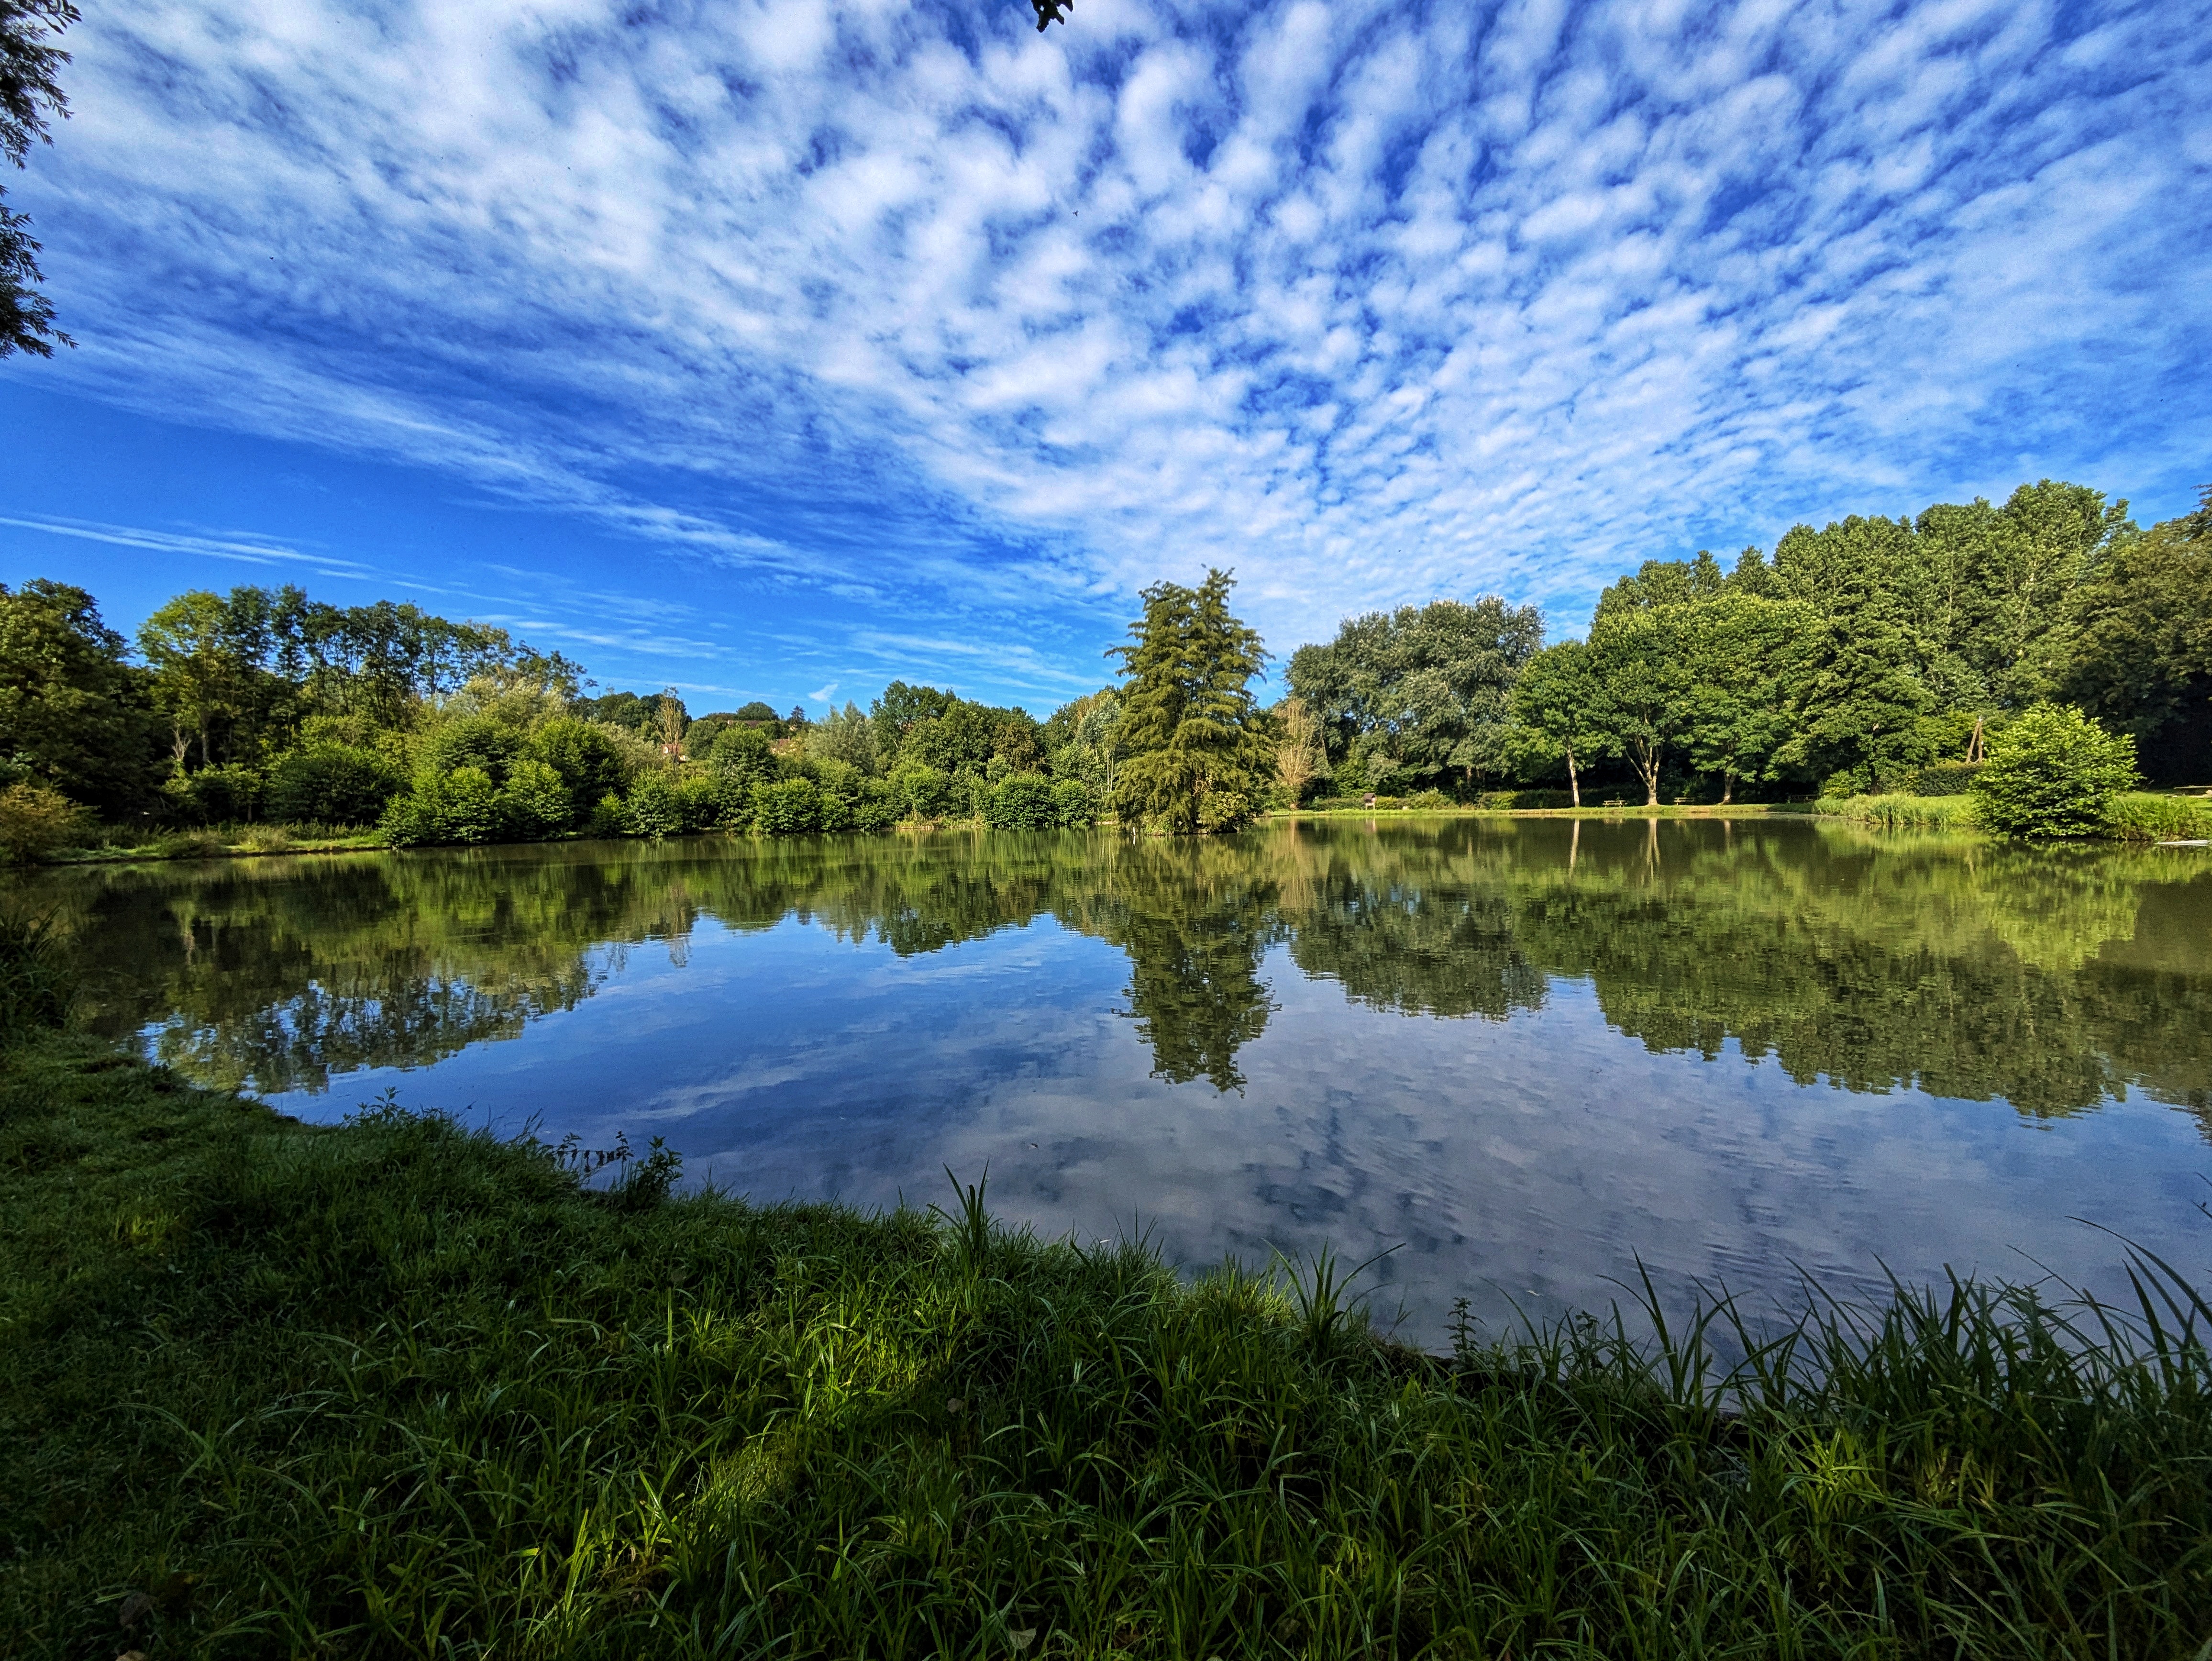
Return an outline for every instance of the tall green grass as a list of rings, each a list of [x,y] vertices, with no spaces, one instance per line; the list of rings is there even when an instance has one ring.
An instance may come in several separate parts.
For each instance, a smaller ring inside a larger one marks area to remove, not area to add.
[[[1970,830],[1977,827],[1972,798],[1966,795],[1926,797],[1898,793],[1837,799],[1825,797],[1815,805],[1814,811],[1824,816],[1848,818],[1891,828]]]
[[[2212,800],[2145,792],[2127,792],[2115,797],[2107,811],[2107,837],[2117,840],[2149,842],[2212,839]],[[1972,830],[1977,827],[1973,798],[1968,795],[1936,796],[1885,794],[1823,799],[1813,807],[1815,813],[1898,829]]]
[[[2128,792],[2115,798],[2106,813],[2112,836],[2123,840],[2151,842],[2212,839],[2212,800],[2143,792]]]
[[[1376,1338],[1332,1261],[1274,1275],[1229,1266],[1186,1283],[1140,1246],[1042,1242],[993,1222],[980,1182],[941,1213],[769,1207],[669,1190],[672,1165],[505,1143],[385,1104],[334,1130],[304,1128],[68,1037],[14,1050],[0,1065],[0,1624],[20,1656],[204,1656],[2194,1657],[2212,1628],[2212,1392],[2203,1303],[2165,1265],[2141,1260],[2134,1307],[2052,1306],[2029,1291],[1958,1283],[1864,1311],[1820,1304],[1786,1330],[1762,1331],[1724,1305],[1632,1322],[1581,1318],[1492,1342],[1463,1323],[1451,1354],[1429,1356]]]
[[[73,1001],[72,973],[53,920],[0,912],[0,1049],[65,1023]]]

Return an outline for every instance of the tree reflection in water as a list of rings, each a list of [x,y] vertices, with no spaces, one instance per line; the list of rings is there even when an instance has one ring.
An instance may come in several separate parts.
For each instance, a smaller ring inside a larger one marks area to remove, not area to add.
[[[2027,848],[1789,822],[1644,821],[1421,820],[1297,823],[1232,838],[1166,843],[1098,833],[1036,836],[962,832],[768,842],[719,839],[64,870],[23,879],[16,902],[58,912],[80,945],[87,1019],[207,1083],[278,1091],[325,1088],[333,1076],[370,1065],[420,1065],[520,1030],[592,995],[631,951],[659,946],[681,959],[701,917],[740,932],[798,920],[908,956],[939,952],[1042,916],[1117,946],[1130,961],[1126,1006],[1161,1078],[1239,1089],[1238,1052],[1264,1033],[1275,1007],[1262,969],[1271,947],[1360,1004],[1409,1016],[1504,1019],[1541,1007],[1554,978],[1589,982],[1608,1022],[1652,1050],[1771,1056],[1795,1079],[1876,1091],[1907,1085],[2049,1116],[2089,1109],[2132,1087],[2212,1117],[2212,865],[2186,849]]]

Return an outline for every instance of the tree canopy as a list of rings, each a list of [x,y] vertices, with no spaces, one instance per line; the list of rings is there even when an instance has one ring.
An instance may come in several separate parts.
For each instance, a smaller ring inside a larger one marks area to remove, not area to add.
[[[70,110],[57,75],[70,58],[54,41],[69,25],[80,20],[71,0],[0,0],[0,153],[19,170],[26,167],[33,143],[51,143],[48,119],[66,119]],[[28,218],[7,208],[4,187],[0,187],[0,358],[21,351],[51,357],[54,344],[74,344],[70,337],[54,326],[54,309],[38,286],[44,277],[36,259],[41,246],[30,235]]]
[[[1273,770],[1272,752],[1250,684],[1267,660],[1257,632],[1230,614],[1231,575],[1213,568],[1196,590],[1163,581],[1143,591],[1144,615],[1132,624],[1129,642],[1109,650],[1122,660],[1118,747],[1121,755],[1111,801],[1124,820],[1175,835],[1233,830],[1249,821],[1262,806]]]
[[[1513,682],[1542,643],[1541,617],[1534,606],[1512,607],[1492,595],[1470,604],[1447,599],[1346,619],[1333,642],[1300,647],[1291,657],[1286,675],[1291,691],[1321,721],[1331,762],[1349,761],[1352,773],[1373,782],[1389,772],[1404,770],[1428,780],[1451,771],[1465,781],[1503,766],[1509,744]]]
[[[155,778],[154,718],[147,677],[125,661],[125,639],[105,624],[89,593],[72,586],[37,578],[12,591],[0,583],[0,770],[41,784],[112,816],[143,806]]]

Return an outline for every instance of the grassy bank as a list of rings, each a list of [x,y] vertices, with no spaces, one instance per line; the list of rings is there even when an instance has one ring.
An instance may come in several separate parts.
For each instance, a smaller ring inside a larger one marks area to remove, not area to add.
[[[97,864],[295,854],[373,850],[388,845],[375,827],[307,824],[252,824],[165,830],[155,833],[112,828],[88,845],[59,849],[44,856],[43,862],[59,864]]]
[[[2126,791],[2113,798],[2106,814],[2105,840],[2150,843],[2212,838],[2212,801],[2193,795]],[[1934,797],[1893,794],[1821,800],[1803,811],[1893,828],[1973,831],[1978,828],[1973,796],[1963,794]]]
[[[1373,806],[1310,806],[1273,812],[1268,817],[1280,818],[1344,818],[1464,817],[1528,818],[1582,818],[1585,819],[1752,818],[1771,813],[1812,812],[1810,804],[1718,803],[1645,805],[1617,800],[1581,806],[1502,806],[1470,803],[1418,804],[1407,800]]]
[[[989,1656],[2192,1656],[2212,1628],[2212,1388],[2199,1305],[2163,1281],[2133,1328],[1972,1287],[1902,1303],[1865,1324],[1810,1322],[1716,1394],[1687,1331],[1655,1354],[1587,1324],[1437,1359],[1375,1342],[1334,1292],[1225,1270],[1188,1285],[1134,1245],[1088,1250],[1006,1233],[974,1206],[880,1216],[667,1193],[665,1165],[636,1160],[584,1183],[576,1151],[499,1143],[392,1109],[312,1129],[64,1036],[36,1036],[0,1060],[0,1619],[13,1655]]]

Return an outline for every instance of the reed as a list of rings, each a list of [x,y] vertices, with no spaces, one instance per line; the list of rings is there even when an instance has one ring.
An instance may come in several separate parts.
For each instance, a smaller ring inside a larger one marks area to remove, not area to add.
[[[1426,1354],[1376,1337],[1335,1261],[1180,1278],[1141,1244],[1044,1242],[991,1219],[980,1179],[935,1212],[763,1206],[672,1187],[673,1165],[488,1137],[383,1102],[337,1129],[305,1128],[65,1035],[21,1043],[0,1062],[0,1610],[11,1654],[481,1656],[2194,1657],[2212,1627],[2212,1311],[2170,1266],[2138,1255],[2130,1308],[1960,1281],[1863,1309],[1814,1298],[1800,1319],[1767,1329],[1729,1303],[1608,1314],[1487,1336],[1462,1318],[1450,1354]]]
[[[2125,792],[2115,797],[2107,810],[2108,835],[2122,840],[2151,843],[2212,839],[2212,799],[2145,792]]]
[[[1894,828],[1972,830],[1977,826],[1972,798],[1966,795],[1927,797],[1899,794],[1821,799],[1813,810],[1822,816],[1842,818]]]

